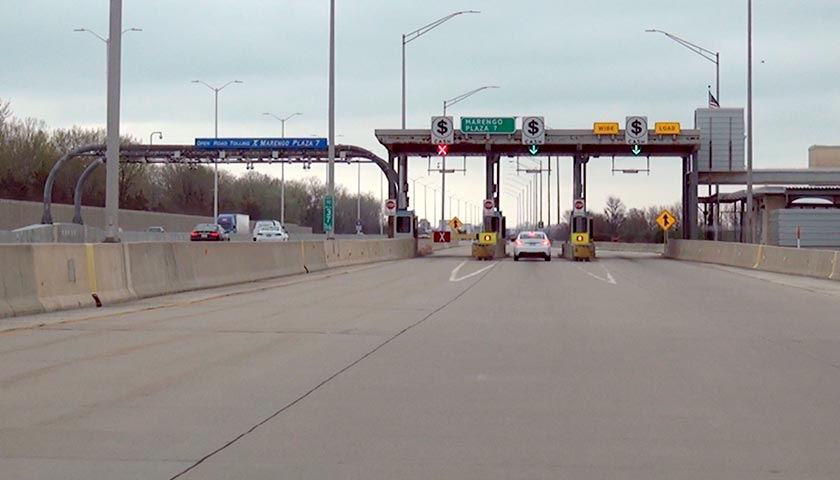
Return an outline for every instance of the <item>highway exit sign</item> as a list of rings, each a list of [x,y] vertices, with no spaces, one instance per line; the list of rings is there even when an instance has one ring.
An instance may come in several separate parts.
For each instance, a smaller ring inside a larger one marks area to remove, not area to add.
[[[330,195],[326,195],[324,198],[323,223],[325,232],[331,232],[334,228],[334,198]]]
[[[516,129],[515,117],[461,117],[461,132],[467,134],[513,134]]]

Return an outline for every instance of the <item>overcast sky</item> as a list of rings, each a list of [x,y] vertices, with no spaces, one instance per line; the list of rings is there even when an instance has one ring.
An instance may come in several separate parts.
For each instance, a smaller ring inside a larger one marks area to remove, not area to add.
[[[400,36],[457,10],[481,10],[480,14],[458,16],[407,46],[408,128],[428,128],[430,116],[440,114],[443,100],[486,84],[502,88],[483,91],[449,110],[456,116],[543,115],[551,128],[591,128],[593,121],[623,121],[626,115],[647,115],[650,121],[678,121],[692,128],[694,108],[705,106],[707,86],[714,85],[714,65],[660,34],[644,33],[648,27],[667,31],[721,54],[721,104],[725,107],[746,107],[746,0],[517,0],[337,0],[336,43],[336,141],[361,145],[385,156],[372,131],[400,127]],[[286,123],[286,136],[327,136],[328,0],[124,0],[123,26],[144,29],[123,36],[122,132],[147,141],[151,131],[163,131],[165,143],[192,144],[195,137],[213,135],[213,92],[189,81],[197,78],[218,86],[237,78],[245,83],[228,86],[220,95],[220,136],[280,136],[280,122],[260,114],[268,110],[280,116],[303,112]],[[755,168],[807,167],[807,147],[813,144],[840,144],[840,52],[840,0],[754,0]],[[41,118],[51,127],[102,127],[105,123],[105,45],[89,34],[72,32],[82,26],[107,36],[108,0],[0,0],[0,98],[11,101],[16,116]],[[619,195],[629,207],[671,203],[680,199],[679,161],[655,158],[650,175],[610,175],[610,159],[598,159],[589,164],[589,204],[599,210],[608,195]],[[483,162],[476,159],[467,163],[468,174],[447,177],[447,190],[476,205],[483,197]],[[562,208],[568,208],[571,200],[570,159],[561,160]],[[440,175],[427,176],[425,160],[412,159],[410,176],[439,185]],[[363,169],[362,190],[379,195],[379,176],[372,166]],[[337,168],[337,181],[355,191],[355,165]],[[306,171],[297,166],[287,168],[287,178],[325,177],[323,170]],[[644,167],[644,159],[616,160],[624,168]],[[516,213],[508,195],[502,207],[512,217]],[[415,208],[423,214],[423,195],[420,187]],[[277,168],[265,166],[257,170],[279,176]],[[428,210],[433,205],[429,186]]]

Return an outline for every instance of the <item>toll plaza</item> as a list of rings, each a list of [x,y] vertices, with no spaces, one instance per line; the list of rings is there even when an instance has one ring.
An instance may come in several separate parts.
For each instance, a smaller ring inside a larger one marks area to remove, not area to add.
[[[521,124],[524,128],[516,128],[517,119],[513,117],[462,117],[460,129],[454,128],[453,117],[432,117],[430,129],[413,129],[375,130],[375,136],[388,151],[388,164],[397,172],[398,182],[388,194],[403,208],[408,209],[408,157],[440,157],[444,166],[448,157],[478,157],[484,159],[485,175],[485,201],[492,202],[493,210],[485,209],[484,231],[498,233],[496,240],[502,245],[505,232],[501,189],[500,161],[502,157],[535,157],[540,156],[569,157],[573,163],[573,193],[575,199],[587,200],[587,165],[591,158],[606,157],[676,157],[682,160],[682,202],[685,215],[682,220],[684,238],[698,238],[697,218],[699,173],[698,168],[698,153],[701,149],[701,131],[692,129],[682,129],[678,122],[662,122],[648,131],[647,117],[627,117],[624,130],[617,122],[598,122],[589,129],[572,130],[546,129],[543,117],[521,117]]]

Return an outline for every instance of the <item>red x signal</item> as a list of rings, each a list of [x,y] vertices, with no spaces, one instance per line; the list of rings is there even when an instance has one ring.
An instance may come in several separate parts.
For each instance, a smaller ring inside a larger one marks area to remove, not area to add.
[[[448,153],[448,145],[446,144],[439,144],[437,145],[438,155],[442,156],[446,156]]]

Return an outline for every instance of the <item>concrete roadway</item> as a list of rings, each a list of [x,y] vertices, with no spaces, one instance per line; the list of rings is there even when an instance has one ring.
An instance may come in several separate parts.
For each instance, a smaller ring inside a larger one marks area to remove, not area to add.
[[[593,264],[533,261],[467,262],[463,248],[420,259],[353,268],[238,287],[148,300],[118,307],[6,320],[0,327],[17,328],[0,334],[0,469],[1,479],[492,479],[837,479],[840,469],[840,284],[671,261],[641,254],[608,254]]]

